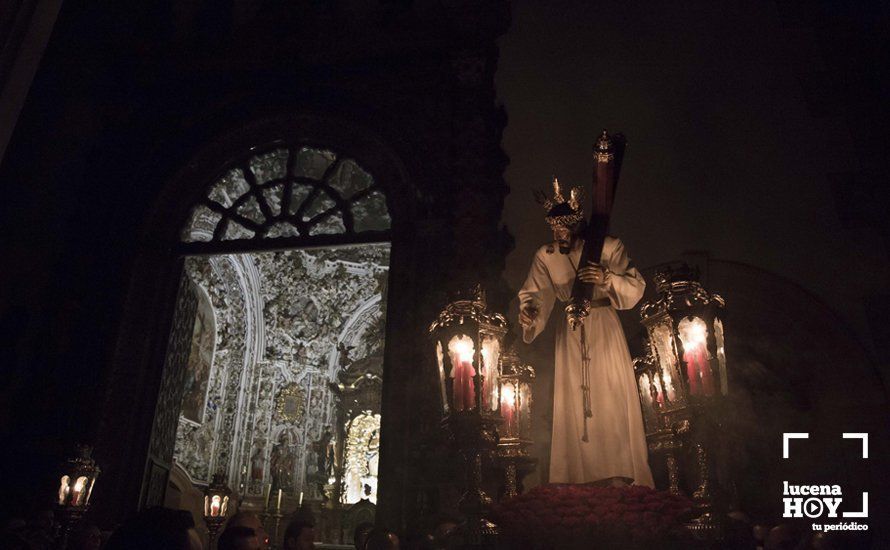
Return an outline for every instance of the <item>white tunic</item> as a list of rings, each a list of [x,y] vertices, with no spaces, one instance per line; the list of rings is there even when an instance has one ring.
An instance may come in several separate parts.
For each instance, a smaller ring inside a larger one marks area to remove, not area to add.
[[[571,330],[565,317],[564,308],[559,307],[556,334],[555,369],[550,475],[550,483],[585,483],[613,477],[631,478],[637,485],[654,486],[648,463],[648,454],[637,388],[626,340],[615,310],[635,307],[643,293],[646,284],[637,269],[631,266],[623,245],[617,238],[607,237],[603,246],[602,265],[610,272],[605,285],[595,287],[593,299],[608,298],[610,306],[592,308],[584,324],[589,347],[590,365],[590,396],[592,417],[586,419],[589,441],[583,442],[584,424],[581,383],[581,329]],[[560,254],[557,244],[545,245],[537,251],[525,283],[519,293],[520,307],[529,305],[538,309],[538,317],[523,332],[524,342],[530,343],[543,331],[557,298],[562,302],[569,302],[583,243],[578,242],[569,255]]]

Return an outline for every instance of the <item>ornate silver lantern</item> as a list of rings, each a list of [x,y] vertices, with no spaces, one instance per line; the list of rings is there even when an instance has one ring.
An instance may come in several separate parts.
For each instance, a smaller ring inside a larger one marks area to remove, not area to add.
[[[232,490],[226,485],[226,476],[220,472],[213,475],[211,482],[204,490],[204,521],[207,526],[210,537],[211,545],[228,517],[228,506],[230,497]]]
[[[491,414],[498,410],[498,368],[502,341],[507,329],[506,320],[501,314],[488,312],[484,292],[478,286],[468,295],[462,294],[446,306],[429,329],[435,341],[441,394],[444,414],[458,413]]]
[[[504,497],[509,498],[517,495],[519,480],[533,469],[536,461],[529,456],[528,450],[532,443],[531,435],[532,423],[531,417],[532,395],[532,384],[535,378],[535,372],[532,366],[522,362],[512,347],[500,356],[500,372],[498,380],[498,391],[499,413],[502,421],[498,430],[499,438],[497,448],[498,456],[504,467],[505,479]]]
[[[70,534],[83,515],[89,508],[90,500],[100,468],[91,457],[92,447],[85,445],[77,445],[75,456],[67,460],[61,469],[56,507],[61,519],[60,547],[65,548]]]
[[[707,292],[699,283],[697,274],[686,265],[680,268],[659,271],[654,278],[658,295],[655,301],[644,303],[641,308],[641,318],[648,335],[647,355],[634,361],[649,448],[651,452],[665,454],[671,492],[680,493],[680,469],[677,458],[690,455],[697,472],[697,486],[692,495],[701,514],[692,527],[707,533],[716,529],[713,502],[712,459],[708,451],[719,428],[720,418],[718,408],[728,391],[728,380],[722,316],[725,303],[719,295]]]
[[[478,285],[472,292],[459,295],[445,307],[429,330],[434,341],[443,414],[443,427],[448,431],[452,443],[462,456],[467,470],[467,488],[458,506],[467,518],[466,530],[469,544],[478,544],[484,535],[496,534],[496,526],[484,517],[491,500],[482,488],[482,455],[493,450],[497,441],[496,427],[500,419],[498,412],[500,401],[498,378],[502,342],[507,330],[506,320],[502,315],[488,311],[484,293]]]

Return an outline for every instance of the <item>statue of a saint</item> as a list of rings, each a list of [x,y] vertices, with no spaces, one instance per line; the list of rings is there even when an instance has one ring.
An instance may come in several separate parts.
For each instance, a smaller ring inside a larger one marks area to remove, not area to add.
[[[265,441],[260,438],[257,442],[251,458],[250,480],[262,480],[264,471],[265,461]]]
[[[347,370],[352,362],[350,355],[351,350],[353,350],[355,346],[348,346],[341,342],[337,342],[338,360],[338,365],[341,370]]]
[[[562,197],[558,183],[554,179],[554,198],[544,203],[548,210],[546,218],[553,231],[554,242],[540,248],[535,255],[527,278],[519,293],[520,305],[519,321],[525,342],[530,343],[543,331],[557,299],[565,303],[571,299],[575,278],[594,285],[590,309],[580,330],[572,330],[561,311],[556,326],[555,370],[550,475],[550,483],[581,483],[598,481],[619,485],[632,482],[640,485],[653,486],[639,400],[632,364],[624,334],[615,310],[633,308],[642,296],[646,284],[639,272],[633,267],[621,241],[613,237],[605,237],[600,264],[579,265],[584,242],[582,230],[584,225],[579,189],[573,190],[570,201]]]
[[[325,478],[333,474],[334,466],[333,435],[328,427],[325,427],[323,434],[318,440],[312,443],[312,447],[315,455],[317,472]]]
[[[280,489],[285,492],[294,491],[293,479],[296,462],[295,450],[291,443],[295,443],[292,439],[287,429],[280,434],[278,441],[273,447],[270,458],[270,471],[272,479],[272,487],[274,491]]]

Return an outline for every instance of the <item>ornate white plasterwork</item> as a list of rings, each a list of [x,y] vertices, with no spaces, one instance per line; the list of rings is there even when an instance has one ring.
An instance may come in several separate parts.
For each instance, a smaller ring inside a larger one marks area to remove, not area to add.
[[[180,418],[175,459],[195,482],[206,482],[214,471],[226,471],[231,486],[248,495],[262,494],[264,484],[272,482],[271,461],[291,469],[288,489],[296,494],[309,490],[304,478],[315,468],[311,444],[334,424],[334,401],[329,386],[338,360],[337,344],[344,342],[353,347],[351,360],[363,360],[362,354],[382,354],[383,299],[388,272],[389,245],[365,245],[354,247],[189,258],[185,266],[191,279],[208,293],[216,320],[216,344],[203,421],[199,425]],[[306,401],[302,422],[291,423],[275,414],[275,400],[279,391],[290,384],[297,384]],[[287,476],[278,474],[277,482],[287,481]]]

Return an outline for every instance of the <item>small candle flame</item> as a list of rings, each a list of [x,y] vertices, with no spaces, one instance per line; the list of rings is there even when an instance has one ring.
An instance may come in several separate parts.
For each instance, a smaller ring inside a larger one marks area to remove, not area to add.
[[[470,343],[465,340],[458,340],[454,345],[454,349],[457,353],[461,362],[472,362],[473,358],[473,349]]]
[[[515,396],[514,391],[512,385],[504,385],[502,388],[502,403],[506,403],[512,407],[514,400]]]

